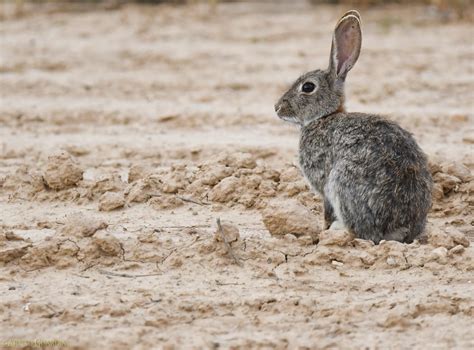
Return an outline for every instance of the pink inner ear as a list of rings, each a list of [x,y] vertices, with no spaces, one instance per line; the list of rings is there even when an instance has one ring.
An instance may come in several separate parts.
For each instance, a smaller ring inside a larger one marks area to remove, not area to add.
[[[346,18],[337,26],[335,34],[336,48],[337,70],[336,74],[338,75],[342,72],[347,71],[351,68],[355,62],[360,46],[360,35],[359,24],[356,18]]]

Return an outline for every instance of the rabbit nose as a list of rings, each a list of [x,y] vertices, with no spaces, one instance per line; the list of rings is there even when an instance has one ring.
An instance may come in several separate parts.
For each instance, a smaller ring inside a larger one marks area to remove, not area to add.
[[[281,108],[281,104],[277,104],[273,107],[275,108],[275,112],[278,113],[279,112]]]

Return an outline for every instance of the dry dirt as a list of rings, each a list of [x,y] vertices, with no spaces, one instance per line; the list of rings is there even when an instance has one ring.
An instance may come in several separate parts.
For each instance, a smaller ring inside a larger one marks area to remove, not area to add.
[[[58,339],[77,349],[224,348],[265,348],[472,349],[474,342],[473,178],[470,172],[474,169],[473,26],[465,22],[441,23],[435,12],[422,7],[362,9],[364,40],[361,58],[348,79],[348,110],[384,113],[412,132],[429,157],[436,184],[426,240],[407,245],[387,241],[377,246],[342,232],[321,232],[321,199],[310,193],[296,165],[298,131],[274,117],[273,104],[288,85],[301,73],[327,64],[331,30],[342,8],[297,4],[225,4],[211,14],[206,6],[156,7],[125,6],[112,11],[60,12],[39,11],[1,22],[0,191],[0,340]],[[222,231],[217,230],[216,219],[221,218]]]

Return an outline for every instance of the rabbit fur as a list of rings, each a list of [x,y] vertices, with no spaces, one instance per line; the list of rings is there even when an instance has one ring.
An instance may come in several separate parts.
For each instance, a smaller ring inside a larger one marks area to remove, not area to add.
[[[377,115],[360,113],[347,113],[344,108],[344,85],[347,74],[357,61],[362,43],[361,20],[358,12],[353,10],[344,14],[338,22],[333,35],[329,66],[326,70],[316,70],[302,75],[280,99],[275,106],[276,113],[282,119],[300,126],[299,160],[301,169],[312,188],[323,196],[325,228],[350,230],[357,237],[374,241],[377,245],[382,240],[393,240],[410,243],[423,232],[428,212],[431,206],[432,180],[426,157],[410,133],[395,123]]]

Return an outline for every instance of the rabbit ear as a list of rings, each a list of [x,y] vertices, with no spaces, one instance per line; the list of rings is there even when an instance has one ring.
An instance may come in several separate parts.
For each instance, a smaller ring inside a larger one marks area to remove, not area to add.
[[[341,18],[336,26],[333,37],[330,61],[330,71],[335,74],[336,78],[344,80],[348,72],[355,64],[359,56],[361,47],[362,37],[360,22],[360,16],[357,11],[353,10],[347,13]]]
[[[361,24],[361,18],[360,13],[356,10],[351,10],[347,11],[342,17],[341,15],[341,20],[345,17],[349,15],[353,15],[354,16],[358,19],[360,24]]]

